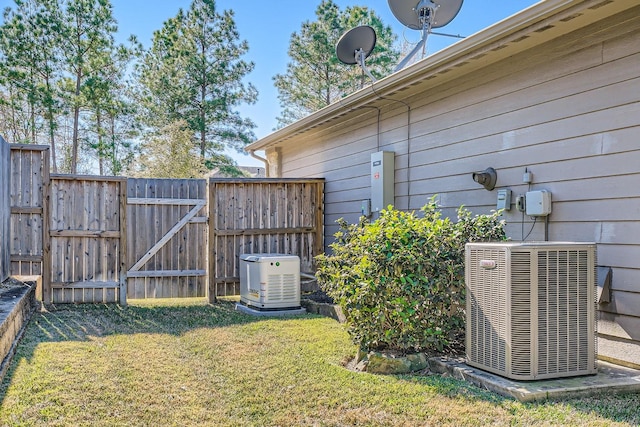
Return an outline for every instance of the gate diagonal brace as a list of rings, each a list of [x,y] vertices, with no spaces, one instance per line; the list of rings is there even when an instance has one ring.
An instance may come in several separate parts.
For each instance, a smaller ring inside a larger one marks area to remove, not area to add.
[[[131,268],[128,272],[139,271],[144,264],[152,257],[176,234],[206,205],[206,200],[194,200],[195,206],[175,225],[153,246],[147,251],[145,255],[138,260]]]

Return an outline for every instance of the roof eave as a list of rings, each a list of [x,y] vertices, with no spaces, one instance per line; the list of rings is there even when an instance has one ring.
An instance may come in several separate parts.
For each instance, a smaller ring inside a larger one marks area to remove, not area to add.
[[[510,36],[537,32],[549,18],[559,15],[578,5],[582,5],[586,8],[601,3],[613,3],[606,0],[545,0],[533,5],[526,9],[476,33],[422,60],[384,78],[363,89],[358,91],[279,130],[247,146],[246,151],[264,150],[309,129],[331,120],[336,117],[367,103],[383,94],[391,93],[409,85],[418,79],[444,67],[451,66],[463,58],[476,55],[484,50],[495,50],[501,41],[508,44]],[[540,38],[536,43],[541,43],[547,40]],[[495,60],[499,60],[501,56],[495,55]],[[633,3],[623,0],[619,3]]]

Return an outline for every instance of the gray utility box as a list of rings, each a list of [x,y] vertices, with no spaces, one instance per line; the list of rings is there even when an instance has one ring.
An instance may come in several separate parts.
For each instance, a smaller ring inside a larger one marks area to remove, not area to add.
[[[395,205],[395,192],[394,188],[395,184],[395,153],[388,151],[379,151],[371,154],[371,212],[377,213],[391,205]]]

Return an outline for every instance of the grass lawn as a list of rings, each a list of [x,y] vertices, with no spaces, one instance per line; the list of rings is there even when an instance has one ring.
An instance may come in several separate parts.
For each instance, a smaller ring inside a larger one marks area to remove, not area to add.
[[[383,425],[395,426],[576,425],[640,425],[640,395],[606,395],[556,403],[524,404],[502,398],[456,380],[439,376],[379,376],[348,371],[341,365],[356,352],[341,324],[327,318],[308,316],[286,319],[255,318],[235,312],[231,303],[208,305],[204,300],[156,301],[134,302],[127,308],[111,305],[60,306],[57,310],[36,314],[30,324],[10,370],[0,388],[0,425],[95,426],[159,426],[172,425],[287,426],[310,425],[318,426]]]

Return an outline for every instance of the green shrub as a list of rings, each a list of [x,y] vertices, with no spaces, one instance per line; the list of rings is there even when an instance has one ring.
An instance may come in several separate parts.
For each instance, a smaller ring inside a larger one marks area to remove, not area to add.
[[[335,235],[336,241],[330,245],[333,255],[321,255],[316,258],[318,265],[317,275],[320,286],[344,311],[352,339],[365,351],[387,349],[405,352],[425,350],[441,350],[461,344],[464,331],[465,287],[464,282],[464,246],[467,241],[505,240],[504,221],[500,220],[498,212],[488,215],[473,216],[463,206],[458,210],[458,222],[443,218],[433,198],[421,211],[422,215],[395,210],[391,207],[382,211],[378,219],[370,223],[362,218],[360,224],[349,224],[342,219],[337,221],[342,229]]]

